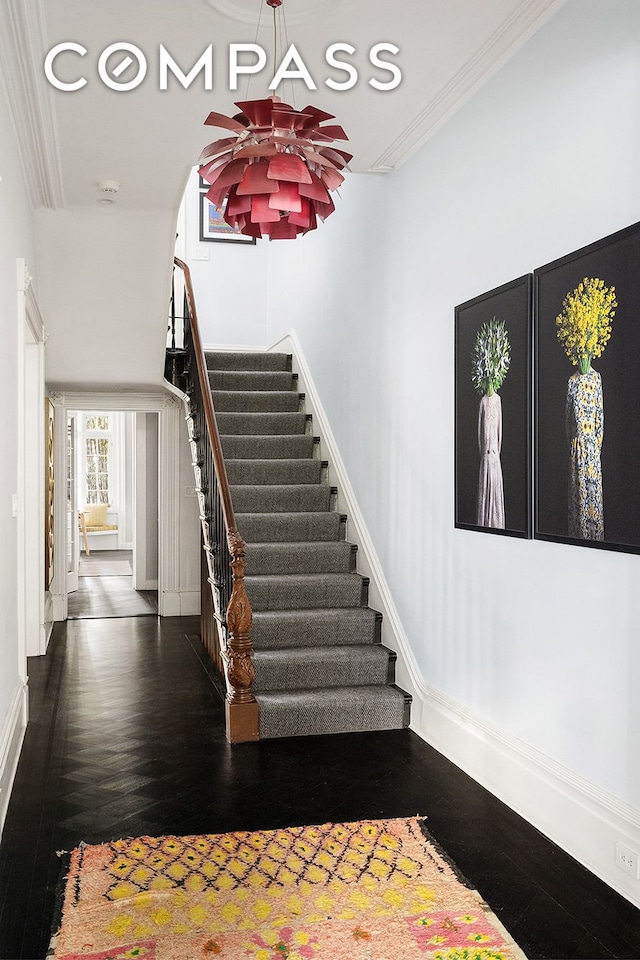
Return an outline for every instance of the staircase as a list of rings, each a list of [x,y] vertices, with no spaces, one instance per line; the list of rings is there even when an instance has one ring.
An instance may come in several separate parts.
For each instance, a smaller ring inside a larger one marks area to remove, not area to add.
[[[395,654],[380,644],[382,615],[368,607],[368,581],[356,572],[357,547],[345,541],[346,517],[335,511],[336,490],[327,483],[328,465],[317,456],[318,442],[313,434],[288,354],[206,352],[206,363],[238,530],[247,544],[245,585],[253,612],[252,638],[256,679],[252,689],[259,706],[259,738],[390,729],[409,725],[410,697],[394,685]]]

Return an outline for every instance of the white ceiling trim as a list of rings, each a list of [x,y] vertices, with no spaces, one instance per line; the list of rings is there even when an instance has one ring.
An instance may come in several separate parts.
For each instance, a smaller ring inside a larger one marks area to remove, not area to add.
[[[0,80],[4,87],[17,142],[25,182],[32,208],[45,207],[56,209],[64,206],[64,197],[60,156],[53,98],[44,78],[42,64],[47,49],[43,5],[43,0],[2,0],[0,7]]]
[[[566,0],[524,0],[513,13],[425,107],[376,161],[370,169],[370,173],[386,173],[399,168],[405,162],[459,110],[463,105],[537,30],[547,20],[564,4]]]

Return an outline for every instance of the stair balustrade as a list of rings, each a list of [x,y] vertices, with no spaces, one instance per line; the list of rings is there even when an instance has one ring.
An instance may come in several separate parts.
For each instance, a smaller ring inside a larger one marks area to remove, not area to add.
[[[199,328],[189,268],[182,260],[174,258],[165,377],[184,393],[190,442],[193,454],[207,576],[203,578],[210,586],[212,603],[203,595],[201,617],[203,639],[217,637],[209,640],[210,652],[224,674],[226,685],[226,736],[231,743],[258,740],[258,704],[251,689],[255,678],[251,637],[252,612],[244,581],[246,546],[237,529]],[[176,311],[182,299],[182,316]]]

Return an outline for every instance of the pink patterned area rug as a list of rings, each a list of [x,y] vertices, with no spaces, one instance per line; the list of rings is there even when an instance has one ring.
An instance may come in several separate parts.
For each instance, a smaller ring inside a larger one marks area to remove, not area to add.
[[[367,821],[215,835],[126,839],[94,846],[83,845],[73,851],[66,884],[61,928],[51,943],[50,956],[60,960],[195,960],[214,956],[231,960],[439,960],[525,960],[524,955],[475,890],[469,888],[427,834],[420,818]]]

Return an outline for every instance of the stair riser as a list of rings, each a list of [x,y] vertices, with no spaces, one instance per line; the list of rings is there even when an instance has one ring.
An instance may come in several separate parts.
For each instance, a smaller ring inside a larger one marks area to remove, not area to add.
[[[243,435],[248,436],[274,435],[279,436],[296,434],[300,435],[305,434],[307,423],[306,415],[302,412],[295,413],[218,413],[217,418],[219,432],[221,436]]]
[[[364,644],[368,643],[379,644],[381,640],[381,617],[367,608],[343,608],[338,611],[325,610],[317,613],[313,611],[294,611],[273,613],[266,611],[254,611],[251,636],[254,649],[273,649],[310,647],[322,645],[329,646]]]
[[[241,514],[248,513],[317,512],[329,511],[331,504],[331,489],[325,485],[269,486],[239,486],[233,485],[231,489],[234,511]]]
[[[210,371],[208,376],[212,390],[231,391],[288,391],[294,389],[296,384],[296,378],[290,373],[285,371],[269,372],[246,371],[242,372],[226,371]]]
[[[313,437],[307,434],[290,436],[225,436],[221,437],[224,458],[257,460],[262,459],[313,459],[315,446]]]
[[[248,485],[264,484],[269,485],[292,484],[319,484],[322,478],[323,466],[322,461],[314,459],[284,460],[230,460],[225,463],[229,483],[233,485]]]
[[[322,573],[350,573],[356,570],[356,555],[350,543],[338,542],[326,544],[306,544],[286,543],[281,545],[275,544],[250,544],[247,548],[246,564],[245,571],[247,575],[307,574]]]
[[[345,540],[345,526],[339,515],[333,512],[298,514],[241,514],[236,510],[236,522],[243,539],[248,543],[324,541]]]
[[[211,371],[223,370],[244,371],[250,370],[265,371],[291,371],[291,356],[283,353],[257,352],[245,352],[205,351],[207,369]]]
[[[283,578],[275,578],[266,582],[267,578],[246,577],[245,583],[252,610],[292,610],[313,609],[325,607],[358,607],[367,605],[368,584],[366,580],[354,574],[348,574],[340,577],[338,582],[332,581],[325,581],[321,578],[308,582],[289,582]]]
[[[253,688],[255,693],[271,690],[295,690],[382,684],[394,681],[392,662],[384,647],[367,649],[353,648],[351,657],[345,657],[342,650],[329,662],[325,656],[314,656],[314,650],[309,650],[304,662],[299,658],[287,657],[289,650],[278,656],[256,653],[254,657],[256,680]]]
[[[326,695],[321,691],[295,691],[289,696],[266,692],[257,695],[260,717],[260,738],[265,739],[292,736],[357,732],[402,728],[408,724],[406,702],[400,691],[389,688],[382,697],[378,697],[376,688],[361,687],[344,691],[340,688],[326,691]],[[370,690],[372,697],[366,699]]]
[[[214,409],[216,413],[231,412],[241,413],[252,412],[300,412],[303,398],[299,394],[292,391],[286,392],[267,391],[251,392],[214,391],[212,393]]]

